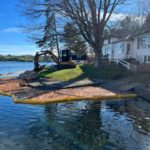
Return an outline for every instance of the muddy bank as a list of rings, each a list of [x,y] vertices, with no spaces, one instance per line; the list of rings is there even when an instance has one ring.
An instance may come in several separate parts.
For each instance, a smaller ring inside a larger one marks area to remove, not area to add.
[[[20,84],[22,81],[16,78],[7,78],[3,79],[0,79],[0,92],[1,94],[5,94],[5,92],[7,96],[7,94],[10,95],[14,93],[28,88],[29,87],[24,87],[20,86]]]
[[[60,102],[70,101],[87,100],[95,100],[114,99],[127,98],[131,97],[135,97],[138,95],[134,94],[131,94],[118,92],[114,90],[109,90],[111,89],[104,88],[99,85],[93,85],[92,87],[91,82],[89,86],[86,83],[85,85],[86,81],[84,81],[85,86],[83,85],[71,87],[67,87],[59,89],[45,88],[46,85],[43,85],[44,88],[42,88],[38,86],[37,87],[21,86],[22,80],[16,79],[18,78],[14,78],[12,79],[0,79],[0,93],[6,95],[11,95],[13,98],[14,102],[18,103],[37,104],[42,104]],[[76,82],[75,85],[78,85]]]

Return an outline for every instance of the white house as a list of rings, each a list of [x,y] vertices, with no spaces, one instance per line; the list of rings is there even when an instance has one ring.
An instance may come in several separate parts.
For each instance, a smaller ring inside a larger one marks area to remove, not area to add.
[[[109,58],[118,59],[134,59],[140,63],[150,63],[150,30],[149,32],[145,32],[141,34],[137,34],[133,36],[129,36],[125,38],[121,39],[115,38],[108,39],[104,41],[103,52],[103,56],[108,56]]]

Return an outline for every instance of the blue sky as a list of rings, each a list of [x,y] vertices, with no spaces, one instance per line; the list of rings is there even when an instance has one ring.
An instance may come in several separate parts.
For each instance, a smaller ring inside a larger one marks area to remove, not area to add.
[[[15,55],[34,54],[38,49],[35,45],[28,40],[27,35],[21,32],[19,26],[25,21],[23,17],[21,17],[17,9],[17,4],[18,0],[1,0],[0,9],[0,55],[5,55],[10,54]]]
[[[26,34],[20,31],[20,27],[19,26],[25,22],[25,21],[24,17],[22,17],[17,9],[17,6],[16,6],[19,0],[1,0],[0,9],[0,55],[5,55],[9,54],[14,55],[19,55],[30,54],[34,55],[36,51],[38,51],[39,50],[34,43],[29,42],[29,39],[28,39]]]

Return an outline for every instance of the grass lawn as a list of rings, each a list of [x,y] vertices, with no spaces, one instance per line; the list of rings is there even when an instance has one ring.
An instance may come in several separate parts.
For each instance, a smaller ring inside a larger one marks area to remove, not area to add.
[[[87,65],[77,65],[77,67],[72,69],[68,69],[58,70],[54,67],[47,68],[47,69],[39,74],[40,77],[51,78],[49,79],[56,80],[61,80],[65,81],[74,80],[85,79],[87,78],[92,80],[93,79],[115,79],[126,76],[127,75],[131,73],[129,72],[124,68],[114,64],[104,64],[100,69],[96,69],[93,65],[89,65],[85,64]]]
[[[129,76],[133,81],[142,83],[146,84],[150,84],[150,73],[136,73],[134,74],[130,76]]]

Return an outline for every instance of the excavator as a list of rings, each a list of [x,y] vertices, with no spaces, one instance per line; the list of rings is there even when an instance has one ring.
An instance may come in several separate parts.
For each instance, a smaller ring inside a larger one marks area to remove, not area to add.
[[[34,71],[38,72],[42,70],[45,66],[44,64],[44,66],[40,66],[39,63],[39,57],[42,56],[46,57],[47,56],[51,57],[55,63],[56,63],[58,68],[61,69],[75,68],[76,67],[75,62],[74,64],[71,60],[71,50],[61,50],[58,58],[52,51],[48,50],[44,50],[44,51],[37,52],[34,58]]]

